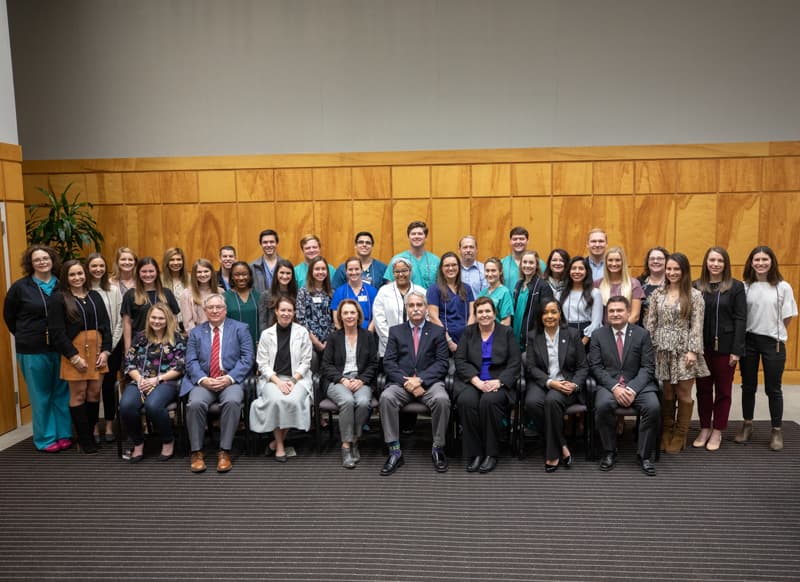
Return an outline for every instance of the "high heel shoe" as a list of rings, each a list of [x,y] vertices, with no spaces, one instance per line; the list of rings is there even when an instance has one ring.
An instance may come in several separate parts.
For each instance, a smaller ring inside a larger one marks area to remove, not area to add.
[[[544,467],[546,473],[552,473],[556,472],[559,467],[559,465],[558,464],[554,465],[550,465],[546,463],[545,463]]]
[[[559,465],[561,465],[568,469],[572,466],[573,462],[573,458],[571,454],[566,457],[562,457],[559,462]]]

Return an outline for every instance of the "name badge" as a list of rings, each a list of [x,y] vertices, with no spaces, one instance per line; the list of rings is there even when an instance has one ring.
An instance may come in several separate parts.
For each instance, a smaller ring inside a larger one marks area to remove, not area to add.
[[[322,303],[323,299],[320,297],[312,297],[312,302],[316,304],[318,304]]]
[[[361,303],[368,302],[368,296],[366,295],[360,295],[357,297],[357,301]]]

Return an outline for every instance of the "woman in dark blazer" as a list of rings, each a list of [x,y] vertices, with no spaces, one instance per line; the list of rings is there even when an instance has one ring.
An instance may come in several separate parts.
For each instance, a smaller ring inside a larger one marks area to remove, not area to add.
[[[321,374],[327,385],[326,395],[339,406],[339,423],[341,438],[342,464],[344,468],[353,469],[360,460],[358,445],[363,426],[367,420],[372,396],[372,387],[378,371],[378,350],[375,336],[362,327],[364,315],[357,301],[350,299],[345,299],[340,302],[336,312],[338,321],[343,326],[330,335],[322,357]]]
[[[693,445],[697,448],[705,447],[711,451],[719,450],[722,440],[722,433],[727,427],[731,404],[732,384],[737,363],[745,352],[745,336],[747,313],[746,295],[743,283],[732,277],[730,259],[726,249],[712,246],[705,254],[700,279],[694,282],[694,287],[702,293],[705,304],[703,332],[704,356],[711,375],[696,379],[698,408],[701,430]]]
[[[516,400],[516,384],[521,370],[521,358],[518,342],[512,329],[496,322],[496,309],[491,298],[485,296],[477,299],[472,306],[476,323],[467,326],[460,340],[454,357],[456,372],[454,387],[454,396],[463,430],[462,454],[468,461],[466,472],[488,473],[496,467],[499,450],[500,426],[508,411],[509,406]]]
[[[550,473],[555,472],[560,464],[568,468],[572,465],[572,457],[563,434],[563,416],[567,407],[578,401],[583,401],[582,391],[588,372],[585,350],[577,330],[567,326],[562,314],[560,304],[551,298],[543,303],[535,330],[529,335],[526,366],[527,374],[527,394],[525,404],[526,413],[534,419],[538,431],[545,438],[545,472]]]

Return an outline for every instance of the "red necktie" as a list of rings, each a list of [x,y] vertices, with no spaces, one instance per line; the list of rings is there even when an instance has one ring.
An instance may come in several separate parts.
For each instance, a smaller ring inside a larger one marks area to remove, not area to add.
[[[210,372],[210,377],[214,379],[218,378],[220,375],[220,336],[219,327],[215,327],[214,330],[211,349]]]
[[[418,354],[419,342],[419,336],[420,330],[419,326],[414,326],[413,331],[414,348],[415,356]]]
[[[617,338],[616,339],[616,344],[619,356],[620,364],[622,364],[623,354],[623,346],[622,331],[617,331],[616,334]],[[624,384],[624,378],[620,375],[619,382],[620,384]]]

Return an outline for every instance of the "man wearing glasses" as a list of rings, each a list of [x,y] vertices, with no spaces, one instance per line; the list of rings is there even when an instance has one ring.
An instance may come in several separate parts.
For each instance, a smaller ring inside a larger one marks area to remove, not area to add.
[[[362,281],[378,289],[384,282],[384,276],[387,266],[382,262],[372,257],[372,253],[374,246],[374,237],[369,231],[361,231],[355,237],[355,256],[360,259],[362,271]],[[346,284],[347,280],[345,265],[343,262],[337,269],[332,280],[332,285],[334,289]]]

